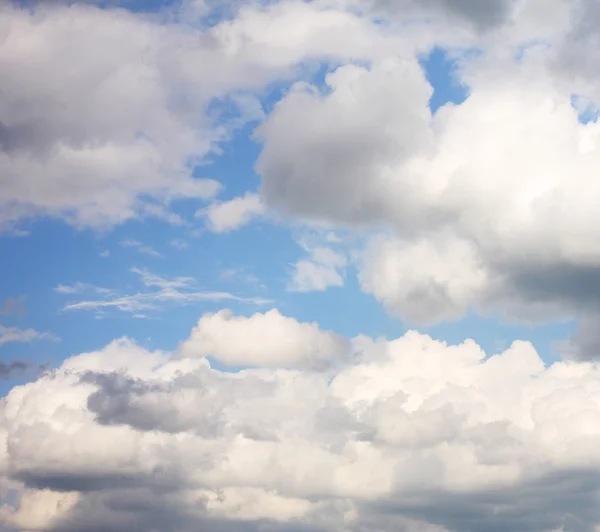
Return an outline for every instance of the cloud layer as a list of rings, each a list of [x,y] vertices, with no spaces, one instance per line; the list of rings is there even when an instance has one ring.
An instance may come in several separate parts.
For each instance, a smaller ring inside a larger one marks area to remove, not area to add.
[[[314,326],[304,326],[274,311],[244,319],[222,313],[204,316],[190,337],[176,353],[149,352],[124,338],[98,351],[68,358],[59,369],[12,391],[2,400],[0,434],[4,443],[0,460],[3,482],[20,501],[16,508],[2,506],[4,522],[19,530],[100,530],[150,529],[155,530],[350,530],[489,530],[491,515],[497,530],[564,530],[591,531],[600,524],[595,508],[600,489],[600,367],[589,363],[559,362],[546,367],[529,342],[517,342],[503,352],[489,357],[472,341],[450,346],[413,331],[393,341],[354,338],[351,358],[331,372],[303,370],[307,356],[319,359],[336,345]],[[259,367],[229,374],[212,368],[203,353],[241,363],[241,357]],[[270,369],[277,355],[289,369]],[[293,345],[304,354],[293,357],[288,348]],[[256,342],[261,337],[265,346],[262,354]]]

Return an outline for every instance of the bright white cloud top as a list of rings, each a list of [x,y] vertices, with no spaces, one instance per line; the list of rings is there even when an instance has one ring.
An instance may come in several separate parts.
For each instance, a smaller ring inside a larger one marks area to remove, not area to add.
[[[348,348],[345,341],[333,333],[320,330],[317,323],[299,323],[292,318],[282,316],[276,308],[263,313],[257,313],[247,318],[233,316],[230,310],[223,310],[217,313],[203,316],[189,338],[181,345],[180,350],[183,355],[188,357],[209,356],[228,366],[289,367],[297,366],[315,369],[323,366],[333,359],[344,356]]]
[[[367,532],[600,531],[600,47],[600,3],[596,0],[279,0],[267,1],[172,0],[156,11],[133,0],[108,2],[55,0],[5,3],[0,7],[0,234],[8,259],[0,267],[0,357],[46,343],[64,351],[56,364],[19,355],[0,363],[0,378],[9,383],[0,400],[0,532],[220,532]],[[478,319],[523,325],[571,323],[579,327],[555,343],[555,361],[526,339],[486,353],[473,339]],[[457,345],[399,326],[385,338],[371,333],[376,316],[365,300],[383,310],[382,317],[415,327],[446,326],[466,341]],[[437,50],[449,66],[444,85],[428,62]],[[30,317],[15,286],[26,287]],[[36,297],[47,301],[42,313],[35,305]]]

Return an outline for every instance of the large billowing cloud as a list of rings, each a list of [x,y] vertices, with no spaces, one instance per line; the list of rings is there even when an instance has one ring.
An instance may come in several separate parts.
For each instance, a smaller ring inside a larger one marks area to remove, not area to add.
[[[162,16],[146,16],[115,8],[120,2],[127,9],[129,2],[116,0],[103,9],[94,2],[32,2],[29,6],[3,5],[0,32],[0,67],[5,74],[0,84],[0,171],[4,177],[0,190],[3,226],[37,214],[59,217],[79,226],[110,226],[132,217],[155,216],[174,221],[168,205],[178,198],[206,199],[219,191],[217,182],[195,178],[194,168],[215,146],[248,120],[261,120],[264,114],[255,97],[271,82],[292,79],[302,72],[300,65],[323,60],[335,63],[362,62],[398,56],[413,58],[415,51],[426,52],[434,43],[473,46],[496,27],[513,30],[517,20],[529,19],[508,0],[489,2],[483,10],[477,2],[454,2],[435,0],[428,2],[333,2],[326,0],[308,3],[291,0],[256,4],[229,3],[228,18],[208,27],[201,19],[213,10],[223,11],[222,2],[185,1],[174,5]],[[224,123],[214,119],[214,102],[225,100],[234,105],[236,116]],[[404,18],[419,22],[398,33],[373,20],[382,16],[404,23]],[[415,114],[423,114],[425,103],[420,96]],[[375,127],[376,116],[366,126]]]
[[[351,531],[404,530],[409,531],[488,530],[492,521],[496,530],[558,530],[593,531],[600,523],[596,509],[600,490],[600,367],[589,363],[559,362],[546,368],[530,343],[516,342],[506,351],[488,358],[472,340],[452,347],[412,331],[393,341],[354,338],[353,357],[332,373],[298,369],[250,369],[231,374],[211,368],[208,360],[145,350],[124,338],[99,351],[68,358],[59,369],[10,392],[1,405],[0,424],[2,485],[21,501],[14,507],[5,503],[0,512],[9,529],[54,531],[81,530],[258,530]],[[236,339],[253,353],[255,334],[265,334],[261,320],[255,317],[238,326]],[[299,349],[312,349],[320,357],[311,329],[305,327],[292,336]]]
[[[262,111],[250,93],[262,90],[268,82],[292,77],[296,65],[308,59],[361,57],[365,59],[391,49],[395,40],[378,35],[367,22],[349,13],[293,2],[262,9],[260,5],[244,6],[236,17],[205,29],[190,15],[194,3],[185,2],[176,18],[146,17],[123,9],[103,9],[86,3],[40,2],[33,9],[7,5],[0,7],[0,69],[4,73],[0,82],[0,224],[5,226],[30,216],[48,215],[62,218],[78,226],[107,227],[136,216],[156,216],[176,221],[167,206],[177,198],[207,198],[217,193],[219,185],[212,180],[194,178],[194,166],[234,129],[249,120],[261,119]],[[231,121],[215,121],[214,107],[207,113],[208,106],[230,97],[236,112]]]
[[[414,56],[376,61],[370,66],[342,65],[327,77],[325,90],[300,84],[284,97],[259,131],[264,146],[257,167],[263,178],[263,192],[269,205],[312,222],[386,229],[361,253],[360,277],[363,288],[383,303],[394,314],[413,322],[426,323],[458,318],[470,311],[502,313],[512,319],[534,320],[580,316],[587,312],[598,313],[600,264],[597,199],[600,191],[596,174],[600,159],[600,125],[595,122],[583,123],[571,99],[581,84],[555,65],[566,44],[560,41],[522,51],[519,61],[505,58],[507,53],[517,53],[518,47],[500,50],[495,42],[490,52],[474,58],[462,57],[457,75],[469,87],[466,101],[459,105],[448,104],[432,116],[427,106],[432,90]]]

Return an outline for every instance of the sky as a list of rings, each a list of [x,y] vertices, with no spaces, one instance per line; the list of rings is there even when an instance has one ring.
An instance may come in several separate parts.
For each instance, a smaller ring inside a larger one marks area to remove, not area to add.
[[[0,532],[199,532],[361,532],[600,531],[600,213],[600,123],[600,5],[594,0],[109,0],[97,1],[29,0],[0,3]]]

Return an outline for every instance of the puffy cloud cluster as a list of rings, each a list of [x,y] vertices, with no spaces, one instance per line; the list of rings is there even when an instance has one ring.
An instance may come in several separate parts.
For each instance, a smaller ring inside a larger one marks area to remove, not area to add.
[[[536,2],[493,1],[483,8],[476,2],[427,1],[305,2],[285,0],[264,4],[229,3],[228,17],[210,26],[203,21],[214,9],[222,11],[222,2],[185,1],[163,14],[152,17],[117,8],[118,0],[101,9],[97,2],[37,2],[28,6],[8,3],[1,8],[0,67],[5,74],[1,82],[0,117],[0,170],[6,177],[0,190],[3,226],[39,214],[59,217],[79,226],[110,226],[135,216],[155,216],[177,224],[183,221],[169,210],[169,204],[179,198],[207,199],[217,193],[220,185],[211,180],[194,178],[194,166],[238,127],[251,120],[262,120],[265,114],[257,98],[270,82],[298,77],[302,64],[321,61],[340,63],[368,62],[397,56],[414,57],[415,51],[426,52],[433,44],[469,46],[484,42],[492,29],[507,27],[512,35],[523,33],[515,24],[524,18],[535,34],[522,37],[524,41],[546,34],[533,26],[540,16],[526,17],[522,5]],[[594,41],[588,22],[593,18],[593,6],[586,6],[585,26],[569,43]],[[234,118],[214,121],[214,104],[225,101],[235,109]],[[419,22],[400,32],[377,23],[382,16],[405,25],[406,19]]]
[[[184,2],[176,13],[150,16],[83,2],[40,2],[27,7],[8,2],[0,6],[0,68],[3,73],[0,89],[0,200],[3,228],[30,216],[45,215],[59,217],[78,226],[108,227],[133,217],[154,216],[179,224],[183,221],[168,209],[171,202],[180,198],[210,199],[221,187],[213,180],[195,178],[194,167],[236,128],[263,115],[255,97],[269,82],[294,77],[296,66],[306,60],[360,57],[365,59],[391,49],[393,40],[377,34],[367,21],[345,11],[328,9],[322,5],[288,2],[264,8],[260,4],[234,7],[235,16],[208,27],[201,20],[212,11],[210,2],[198,11],[198,2]],[[215,120],[214,111],[222,102],[235,109],[233,118]]]
[[[597,200],[600,191],[595,173],[600,161],[600,123],[580,121],[581,106],[573,105],[574,95],[586,90],[584,75],[566,74],[558,60],[583,29],[579,11],[592,8],[583,2],[573,4],[569,27],[553,26],[555,30],[542,47],[529,44],[513,18],[498,25],[498,32],[512,32],[513,40],[503,41],[487,32],[480,42],[489,44],[484,54],[456,54],[459,67],[454,75],[469,88],[467,98],[461,105],[447,104],[432,115],[428,105],[433,90],[414,53],[400,54],[364,65],[342,65],[327,75],[324,88],[299,84],[281,100],[258,132],[264,145],[258,164],[267,205],[313,223],[369,228],[375,235],[359,259],[359,277],[364,290],[374,295],[390,312],[414,323],[431,323],[463,317],[468,311],[499,313],[508,318],[531,321],[569,318],[598,313],[598,286],[600,259]],[[540,3],[522,1],[498,3],[519,10],[543,9]],[[587,91],[585,100],[589,115],[596,93]],[[475,6],[467,2],[458,4],[476,16]],[[597,31],[588,28],[586,43],[597,38]],[[544,32],[532,24],[528,39]]]
[[[393,341],[354,338],[351,356],[324,372],[304,368],[306,357],[322,358],[324,350],[334,356],[336,347],[318,329],[273,312],[239,319],[223,313],[204,316],[190,338],[173,353],[149,352],[127,339],[117,340],[101,350],[68,358],[58,369],[26,385],[14,388],[1,402],[0,424],[2,488],[10,494],[0,511],[7,530],[81,531],[86,530],[171,530],[350,531],[401,530],[405,531],[488,530],[492,519],[497,530],[556,530],[591,531],[600,525],[596,507],[600,492],[600,366],[590,363],[558,362],[546,368],[531,344],[518,341],[502,353],[487,357],[473,341],[450,346],[413,331]],[[246,352],[245,361],[257,367],[232,373],[215,369],[203,355],[241,357]],[[256,340],[261,336],[265,349],[261,355]],[[276,369],[282,360],[289,367]]]

